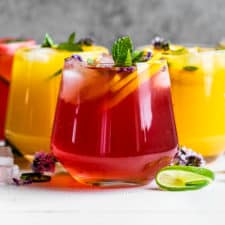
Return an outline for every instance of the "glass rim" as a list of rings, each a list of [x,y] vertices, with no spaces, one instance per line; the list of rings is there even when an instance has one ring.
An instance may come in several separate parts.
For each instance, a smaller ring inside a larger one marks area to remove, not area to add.
[[[181,57],[189,55],[200,55],[215,54],[225,54],[225,48],[223,49],[217,49],[216,47],[210,46],[203,44],[185,44],[179,43],[175,45],[180,45],[182,47],[187,47],[188,49],[196,47],[202,47],[203,49],[203,51],[198,51],[194,52],[190,51],[178,54],[169,54],[171,53],[166,54],[162,54],[162,56],[175,57]],[[153,45],[146,45],[138,47],[138,49],[143,50],[146,48],[149,48]]]
[[[100,53],[104,51],[100,50],[92,50],[76,51],[71,51],[54,48],[48,47],[41,47],[41,44],[39,44],[35,43],[35,44],[30,46],[26,46],[17,50],[20,52],[27,52],[35,50],[40,50],[44,49],[45,50],[49,50],[59,53],[71,53],[71,54],[70,58],[73,54],[78,54],[83,55],[88,54],[86,55],[93,53],[93,54],[96,53]],[[93,45],[96,46],[102,47],[99,45]],[[0,44],[1,46],[1,42]]]
[[[200,56],[215,55],[219,55],[223,56],[224,55],[225,57],[225,49],[210,49],[212,50],[208,50],[199,52],[188,52],[181,54],[176,54],[178,55],[174,54],[175,55],[171,54],[165,54],[161,56],[165,56],[163,57],[168,58],[166,57],[171,58],[188,57],[197,56],[202,57]]]
[[[16,39],[17,38],[12,38],[8,37],[10,38],[0,38],[0,46],[8,45],[21,44],[32,42],[32,43],[36,43],[36,42],[35,40],[30,38],[26,38],[21,41],[17,41],[13,42],[14,39],[15,41]],[[6,43],[7,42],[4,42],[8,40],[12,40],[13,41],[12,42]]]
[[[95,65],[91,65],[87,63],[87,59],[82,59],[82,61],[79,61],[75,59],[70,56],[64,60],[64,69],[66,69],[65,66],[71,64],[71,60],[74,60],[75,63],[77,63],[84,68],[91,69],[104,69],[114,71],[123,70],[123,68],[125,72],[127,68],[127,72],[131,72],[133,71],[129,71],[129,69],[134,71],[138,69],[138,67],[145,64],[150,66],[154,64],[158,64],[162,67],[167,65],[167,60],[163,58],[161,59],[151,59],[145,62],[139,62],[135,64],[137,65],[127,66],[114,66],[114,64],[112,63],[98,63]],[[73,65],[73,62],[72,63]]]

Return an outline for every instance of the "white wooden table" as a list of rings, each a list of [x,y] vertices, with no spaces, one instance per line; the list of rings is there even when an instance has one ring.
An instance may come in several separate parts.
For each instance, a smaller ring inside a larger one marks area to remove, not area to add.
[[[193,225],[197,224],[212,225],[225,225],[225,171],[225,159],[221,158],[215,163],[209,165],[213,170],[218,171],[215,182],[211,185],[201,190],[184,192],[168,192],[158,190],[154,183],[148,186],[136,188],[108,189],[91,188],[85,187],[75,182],[69,175],[63,174],[55,176],[50,183],[25,186],[0,186],[0,225],[9,225],[13,224],[20,225],[37,225],[41,224],[62,225],[81,225],[85,224],[100,225],[116,224],[114,225],[139,224],[157,225],[166,224]]]

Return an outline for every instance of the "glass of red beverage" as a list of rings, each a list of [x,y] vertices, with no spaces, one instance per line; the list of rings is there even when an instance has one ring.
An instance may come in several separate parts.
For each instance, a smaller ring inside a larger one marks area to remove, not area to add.
[[[13,62],[13,58],[16,50],[23,47],[27,47],[31,46],[35,44],[34,40],[19,39],[11,38],[3,38],[1,39],[0,40],[0,141],[4,139],[4,129],[6,113],[7,105],[7,101],[9,89],[9,86],[11,74]]]
[[[63,74],[55,118],[51,144],[52,149],[55,156],[78,182],[94,185],[141,185],[146,184],[152,180],[159,169],[170,164],[177,150],[178,145],[170,92],[170,82],[166,62],[151,60],[147,62],[139,63],[135,66],[129,67],[115,67],[111,62],[91,65],[76,56],[73,56],[65,60]]]

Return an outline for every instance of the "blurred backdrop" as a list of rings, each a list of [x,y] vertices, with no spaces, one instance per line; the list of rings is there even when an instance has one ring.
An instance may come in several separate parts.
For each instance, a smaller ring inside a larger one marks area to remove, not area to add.
[[[73,31],[78,32],[78,37],[91,36],[98,43],[109,46],[112,40],[121,35],[126,34],[131,35],[136,45],[140,45],[147,44],[155,34],[159,34],[172,41],[181,43],[198,43],[213,44],[225,36],[225,31],[224,27],[225,19],[225,15],[224,11],[225,5],[225,0],[197,0],[193,1],[189,0],[0,0],[0,36],[10,36],[35,37],[40,43],[46,31],[58,41],[62,41]]]

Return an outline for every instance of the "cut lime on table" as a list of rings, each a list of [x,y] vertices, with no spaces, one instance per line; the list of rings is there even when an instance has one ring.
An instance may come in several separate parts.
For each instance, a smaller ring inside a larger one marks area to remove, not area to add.
[[[211,170],[204,168],[189,166],[169,166],[162,169],[157,173],[156,178],[156,182],[159,186],[161,188],[165,190],[174,191],[194,190],[199,189],[211,183],[214,179],[214,174]]]

